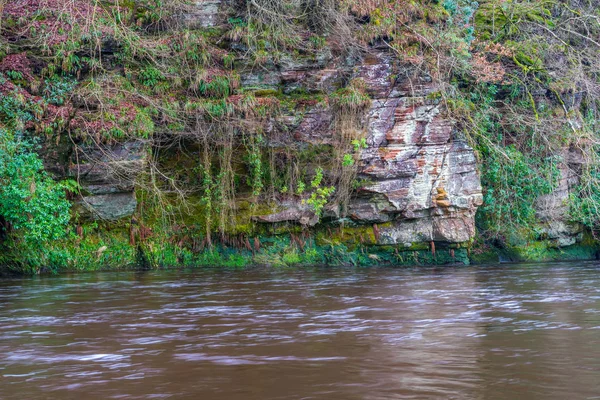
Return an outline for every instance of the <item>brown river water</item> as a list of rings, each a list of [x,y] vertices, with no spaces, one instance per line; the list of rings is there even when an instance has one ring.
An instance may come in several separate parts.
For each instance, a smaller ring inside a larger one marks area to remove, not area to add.
[[[225,399],[230,400],[283,399],[600,399],[600,263],[573,263],[457,268],[388,269],[329,269],[321,268],[284,270],[252,269],[237,271],[207,270],[83,274],[0,280],[0,399]]]

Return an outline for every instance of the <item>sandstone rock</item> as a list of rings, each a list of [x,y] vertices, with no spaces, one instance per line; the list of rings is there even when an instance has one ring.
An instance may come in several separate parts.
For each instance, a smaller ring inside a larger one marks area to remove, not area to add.
[[[259,88],[278,89],[282,83],[282,79],[281,75],[277,70],[273,69],[266,69],[256,68],[258,69],[253,69],[242,72],[240,76],[241,80],[241,85],[246,88]]]
[[[461,243],[469,241],[475,234],[474,218],[460,214],[453,216],[443,216],[439,217],[433,216],[414,219],[400,219],[394,222],[391,227],[382,227],[380,230],[380,244],[391,245],[401,245],[410,246],[411,244],[435,241],[454,243]]]
[[[219,22],[219,14],[221,5],[224,0],[193,0],[190,5],[189,10],[184,15],[183,21],[185,25],[191,28],[204,28],[216,26]]]
[[[348,215],[352,220],[370,224],[377,223],[384,223],[392,221],[394,217],[394,208],[385,195],[376,196],[378,195],[365,196],[361,194],[354,199],[349,205]]]
[[[143,142],[128,142],[111,146],[81,148],[73,157],[69,172],[70,176],[74,177],[81,185],[84,192],[88,192],[90,196],[84,197],[80,202],[93,218],[97,218],[109,220],[114,220],[134,214],[137,204],[134,192],[136,178],[143,169],[145,164],[145,154]]]
[[[83,147],[73,155],[69,169],[70,176],[76,177],[84,189],[93,194],[106,194],[133,191],[135,180],[139,172],[143,169],[145,161],[144,145],[140,142],[129,142],[97,148],[97,146]]]
[[[483,199],[474,152],[465,142],[459,139],[451,122],[444,116],[441,106],[427,96],[437,91],[428,76],[420,75],[394,65],[393,57],[384,51],[379,51],[366,57],[356,69],[355,76],[364,80],[367,91],[372,98],[372,105],[365,118],[367,149],[362,150],[357,177],[369,183],[360,188],[348,207],[348,215],[355,224],[388,223],[381,231],[379,243],[384,245],[438,241],[456,243],[469,241],[475,234],[474,216]],[[333,112],[327,106],[319,105],[306,113],[293,132],[295,140],[324,145],[333,143]],[[314,71],[303,71],[308,75]]]
[[[580,150],[568,149],[562,153],[562,161],[559,165],[559,178],[558,185],[552,193],[538,197],[535,204],[536,210],[536,215],[541,222],[541,230],[550,240],[554,241],[557,246],[562,247],[573,245],[582,239],[584,227],[581,224],[570,222],[569,218],[567,205],[569,197],[573,192],[575,186],[579,184],[579,175],[585,160]]]
[[[305,226],[315,226],[319,221],[318,216],[311,210],[307,206],[300,203],[292,202],[283,202],[281,205],[283,211],[271,214],[255,217],[254,220],[265,223],[295,222]]]
[[[299,89],[315,92],[331,92],[341,86],[343,78],[349,71],[332,62],[332,56],[330,50],[326,49],[309,58],[305,57],[300,59],[287,56],[283,57],[280,61],[279,70],[281,76],[284,92],[289,93]]]
[[[332,129],[333,116],[330,109],[322,106],[318,106],[304,115],[302,120],[294,131],[293,135],[296,140],[316,144],[331,143],[332,133],[331,127]]]
[[[123,192],[125,193],[107,194],[103,195],[87,196],[82,199],[82,203],[88,210],[92,214],[98,219],[109,220],[117,220],[133,214],[137,206],[137,201],[134,192]]]
[[[368,116],[368,148],[362,152],[359,176],[374,182],[359,189],[361,196],[353,201],[350,207],[354,221],[375,222],[391,221],[391,227],[382,228],[381,244],[415,243],[434,240],[455,243],[466,242],[475,235],[474,214],[482,202],[482,191],[473,150],[463,141],[457,139],[452,124],[442,116],[441,106],[428,99],[426,95],[437,91],[427,77],[417,76],[412,81],[408,78],[392,83],[393,66],[387,54],[375,54],[359,67],[359,75],[366,82],[369,93],[375,98]],[[382,198],[388,201],[382,206]],[[370,192],[371,197],[365,197]]]
[[[283,56],[276,64],[269,62],[256,68],[247,69],[241,73],[241,84],[247,88],[264,88],[281,89],[287,94],[299,89],[312,92],[330,92],[341,86],[344,75],[348,73],[348,69],[340,68],[332,61],[332,55],[328,50],[324,50],[316,55],[309,57],[300,57]]]

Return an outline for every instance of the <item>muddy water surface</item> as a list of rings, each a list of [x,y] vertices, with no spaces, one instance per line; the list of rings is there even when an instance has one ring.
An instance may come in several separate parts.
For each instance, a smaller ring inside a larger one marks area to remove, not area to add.
[[[0,281],[0,399],[366,399],[600,399],[600,263],[575,263],[569,264],[433,269],[330,269],[163,272],[86,274]]]

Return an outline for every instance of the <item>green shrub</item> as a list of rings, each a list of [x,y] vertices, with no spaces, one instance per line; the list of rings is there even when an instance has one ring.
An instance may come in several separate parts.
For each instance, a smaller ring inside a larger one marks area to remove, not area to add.
[[[147,67],[139,71],[139,80],[142,85],[152,88],[156,86],[159,83],[165,80],[165,78],[162,72],[156,68],[151,66],[147,66]]]
[[[290,266],[298,264],[301,262],[301,258],[299,252],[294,248],[288,251],[287,251],[283,254],[282,259],[285,264]]]
[[[321,167],[317,168],[315,176],[311,182],[311,187],[314,189],[310,196],[305,202],[312,208],[316,215],[320,217],[322,213],[323,208],[327,203],[329,199],[333,194],[335,192],[336,188],[332,186],[328,187],[321,187],[322,182],[323,178],[323,171]]]
[[[9,248],[5,249],[4,262],[12,264],[12,266],[30,263],[34,268],[43,265],[46,259],[43,249],[51,241],[62,238],[67,234],[65,229],[70,219],[70,203],[66,200],[65,189],[73,189],[73,185],[69,183],[57,183],[44,172],[42,161],[32,150],[32,146],[23,140],[20,134],[4,129],[0,129],[0,214],[10,226],[8,230]],[[27,255],[34,255],[28,259]]]
[[[62,78],[55,75],[54,76],[46,80],[43,92],[44,99],[50,104],[60,106],[64,105],[66,101],[77,85],[77,81],[72,78]]]

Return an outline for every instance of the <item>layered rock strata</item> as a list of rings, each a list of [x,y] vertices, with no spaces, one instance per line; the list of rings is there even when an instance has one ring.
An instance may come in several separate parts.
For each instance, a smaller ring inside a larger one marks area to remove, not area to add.
[[[82,207],[82,211],[94,218],[105,220],[116,220],[131,215],[135,212],[137,205],[135,193],[135,185],[136,179],[145,166],[145,150],[143,144],[139,142],[133,142],[108,146],[83,148],[79,151],[75,151],[72,157],[69,170],[69,175],[77,179],[84,194],[79,203]]]
[[[409,75],[406,68],[404,76],[396,74],[398,68],[394,66],[393,57],[382,50],[374,50],[372,54],[366,56],[351,73],[351,77],[362,79],[373,102],[365,116],[367,131],[366,139],[368,147],[361,152],[358,174],[359,181],[368,183],[359,188],[349,204],[348,216],[353,224],[366,225],[379,224],[378,243],[410,246],[416,243],[435,241],[451,243],[468,242],[475,234],[474,218],[477,208],[483,200],[474,151],[462,140],[458,138],[452,124],[443,114],[441,105],[436,100],[436,88],[425,75]],[[333,134],[332,110],[320,104],[305,114],[294,131],[294,138],[313,144],[329,143]],[[284,211],[259,218],[262,222],[277,222],[293,220],[302,223],[315,222],[308,216],[309,211],[299,205],[282,204]],[[332,66],[311,70],[303,66],[300,73],[296,70],[283,70],[281,76],[296,76],[303,80],[314,81],[306,77],[327,75],[334,81],[348,72]]]

